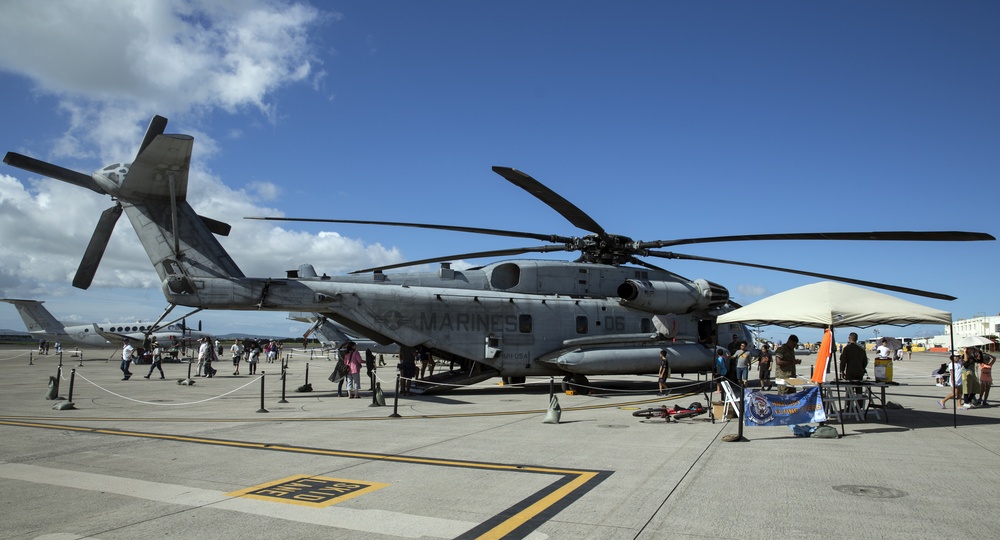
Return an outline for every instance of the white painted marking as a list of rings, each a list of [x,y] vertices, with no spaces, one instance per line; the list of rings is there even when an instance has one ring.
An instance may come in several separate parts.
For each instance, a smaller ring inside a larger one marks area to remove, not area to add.
[[[199,507],[238,512],[329,527],[408,538],[430,537],[437,538],[454,538],[479,524],[469,522],[406,514],[381,510],[362,510],[333,506],[318,508],[238,497],[227,497],[224,492],[156,482],[23,464],[1,463],[0,478],[94,491],[108,492],[148,500],[191,507]]]

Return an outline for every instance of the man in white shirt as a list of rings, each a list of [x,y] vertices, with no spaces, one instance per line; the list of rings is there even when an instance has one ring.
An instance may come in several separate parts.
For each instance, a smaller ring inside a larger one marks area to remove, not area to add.
[[[129,339],[125,338],[123,341],[122,358],[120,368],[123,373],[123,377],[122,380],[129,380],[132,374],[130,371],[129,367],[135,355],[135,350],[131,345]]]
[[[211,345],[207,337],[201,338],[201,343],[199,347],[197,370],[196,377],[200,377],[208,373],[203,373],[207,360],[211,354]]]
[[[891,349],[887,346],[887,339],[883,338],[880,344],[876,349],[878,359],[889,359],[892,357],[892,353]]]
[[[234,367],[234,375],[239,375],[239,370],[240,362],[242,358],[243,354],[243,347],[237,338],[231,348],[232,359]]]

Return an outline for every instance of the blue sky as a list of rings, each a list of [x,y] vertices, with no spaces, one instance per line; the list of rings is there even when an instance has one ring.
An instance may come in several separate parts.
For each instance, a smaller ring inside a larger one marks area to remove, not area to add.
[[[113,1],[13,1],[0,3],[0,150],[20,152],[86,172],[133,157],[151,115],[169,117],[168,132],[192,133],[196,140],[190,189],[197,211],[235,226],[223,243],[248,275],[279,275],[305,261],[330,275],[388,262],[534,244],[530,241],[397,228],[264,223],[241,219],[261,215],[428,222],[573,235],[582,233],[538,201],[491,172],[493,164],[520,168],[573,202],[609,231],[644,240],[752,233],[893,230],[968,230],[997,234],[995,204],[1000,194],[1000,5],[995,2],[582,2],[221,2],[151,1],[128,5]],[[156,317],[165,305],[153,272],[126,219],[120,222],[92,288],[80,292],[69,284],[100,212],[112,204],[107,198],[5,166],[0,171],[0,295],[42,299],[59,318],[81,322]],[[1000,312],[1000,293],[993,284],[999,251],[996,243],[756,242],[689,246],[675,251],[835,274],[952,294],[955,302],[901,296],[964,317]],[[690,261],[653,261],[682,275],[722,283],[743,304],[816,280],[787,274]],[[294,337],[304,329],[280,313],[198,313],[209,332],[273,332]],[[12,306],[0,307],[0,328],[24,328]],[[879,329],[883,335],[937,334],[935,328]],[[765,333],[781,340],[787,330]],[[485,261],[458,261],[459,268]]]

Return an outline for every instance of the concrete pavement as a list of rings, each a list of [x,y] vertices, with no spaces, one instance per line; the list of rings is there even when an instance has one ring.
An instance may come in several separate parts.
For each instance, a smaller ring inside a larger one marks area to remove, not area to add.
[[[722,437],[737,432],[738,422],[709,421],[705,416],[669,424],[632,417],[635,408],[705,400],[701,394],[657,398],[654,376],[592,378],[599,390],[586,396],[557,394],[563,411],[560,424],[544,424],[550,380],[530,380],[526,388],[502,387],[491,381],[444,395],[416,396],[401,400],[392,419],[394,359],[378,373],[386,391],[387,407],[371,407],[371,399],[341,399],[326,378],[333,364],[322,358],[292,353],[283,404],[277,364],[264,364],[263,413],[260,377],[234,376],[223,361],[218,376],[186,387],[175,382],[186,375],[185,364],[166,364],[167,380],[143,379],[147,366],[134,366],[132,379],[124,382],[109,349],[85,351],[83,363],[64,354],[60,395],[67,398],[70,370],[76,369],[72,410],[57,410],[45,398],[49,376],[56,374],[56,356],[27,358],[27,348],[0,347],[0,501],[4,510],[0,538],[351,538],[701,539],[706,538],[940,538],[997,536],[992,514],[997,495],[1000,407],[957,412],[957,419],[934,403],[946,393],[929,376],[945,355],[918,352],[910,362],[896,363],[888,399],[903,408],[889,411],[889,421],[846,422],[846,436],[839,439],[795,438],[787,427],[746,427],[747,442],[724,442]],[[313,393],[294,392],[304,382],[306,362]],[[675,380],[675,392],[692,381]]]

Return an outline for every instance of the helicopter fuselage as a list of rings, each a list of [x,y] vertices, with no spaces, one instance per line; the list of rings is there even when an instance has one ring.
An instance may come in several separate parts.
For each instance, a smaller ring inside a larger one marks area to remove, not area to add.
[[[445,264],[436,272],[375,274],[274,279],[180,277],[166,276],[162,290],[171,303],[210,309],[298,310],[319,313],[379,343],[395,342],[408,347],[427,346],[440,357],[479,361],[509,376],[567,374],[626,374],[655,372],[659,365],[659,349],[666,349],[674,372],[709,370],[713,352],[698,343],[700,321],[712,321],[728,298],[724,288],[702,280],[690,281],[670,273],[639,268],[559,261],[515,260],[458,272]],[[624,290],[631,298],[618,296]]]

